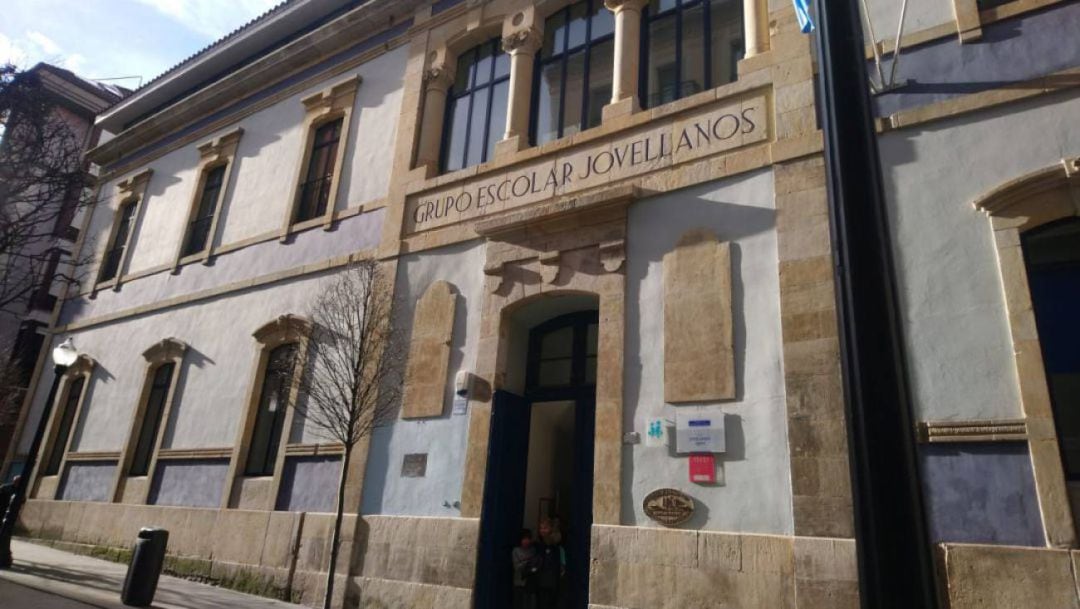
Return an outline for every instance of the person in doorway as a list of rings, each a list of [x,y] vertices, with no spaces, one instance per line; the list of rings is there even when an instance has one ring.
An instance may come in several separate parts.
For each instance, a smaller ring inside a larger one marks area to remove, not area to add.
[[[533,543],[532,532],[528,529],[522,529],[519,545],[512,550],[512,561],[514,572],[513,605],[515,609],[536,609],[536,577],[539,567],[537,548]]]
[[[21,475],[16,475],[11,482],[0,485],[0,521],[2,521],[11,503],[14,498],[21,479]]]
[[[545,517],[540,522],[538,531],[540,540],[537,550],[538,560],[538,568],[536,576],[536,592],[538,609],[554,609],[558,607],[560,583],[565,570],[565,553],[561,543],[561,535],[555,522]]]

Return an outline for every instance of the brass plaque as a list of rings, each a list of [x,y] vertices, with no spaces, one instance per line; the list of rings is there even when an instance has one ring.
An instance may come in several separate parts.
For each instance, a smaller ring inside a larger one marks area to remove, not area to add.
[[[691,518],[695,509],[695,503],[693,498],[678,490],[669,488],[655,490],[643,499],[643,510],[648,517],[665,526],[672,527],[678,526]]]

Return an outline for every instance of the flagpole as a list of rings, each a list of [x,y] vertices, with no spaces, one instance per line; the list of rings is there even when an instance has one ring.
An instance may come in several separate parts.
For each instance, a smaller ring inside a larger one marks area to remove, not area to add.
[[[828,191],[852,488],[861,606],[865,609],[934,609],[937,605],[932,556],[924,516],[916,457],[913,419],[910,406],[890,236],[866,69],[865,52],[857,0],[823,0],[816,3],[819,30],[816,39],[819,62],[818,77]],[[807,15],[804,31],[814,28]],[[794,0],[798,10],[807,0]]]

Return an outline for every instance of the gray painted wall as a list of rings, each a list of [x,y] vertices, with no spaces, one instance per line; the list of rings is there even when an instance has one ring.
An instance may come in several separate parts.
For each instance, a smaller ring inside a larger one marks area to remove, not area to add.
[[[1028,450],[1025,442],[1014,443],[925,445],[919,448],[926,508],[932,542],[946,542],[995,543],[1012,545],[1043,546],[1045,541]]]
[[[646,494],[661,487],[675,487],[696,498],[700,507],[688,527],[731,531],[790,534],[793,529],[788,458],[786,406],[783,377],[779,298],[778,262],[772,173],[767,169],[740,178],[693,187],[637,202],[630,209],[628,225],[624,429],[645,434],[648,417],[663,417],[673,424],[677,410],[691,407],[665,405],[663,386],[663,259],[684,232],[695,227],[710,227],[721,241],[731,241],[736,401],[708,406],[708,410],[724,414],[728,453],[717,456],[720,483],[712,487],[689,483],[687,456],[676,456],[672,449],[636,445],[624,446],[622,524],[659,526],[642,513],[641,502]]]
[[[884,135],[879,141],[899,285],[899,298],[916,416],[923,419],[1020,418],[1021,411],[1011,339],[996,250],[989,219],[971,205],[977,197],[1013,179],[1047,167],[1060,166],[1062,157],[1080,155],[1080,92],[1073,91]]]
[[[314,456],[312,457],[286,457],[276,509],[288,511],[321,512],[334,512],[341,469],[341,458],[334,456]]]
[[[110,493],[117,464],[109,460],[109,462],[74,462],[67,465],[66,470],[57,492],[57,497],[62,500],[75,501],[97,501],[102,502],[110,500]]]
[[[362,513],[370,514],[441,516],[459,516],[457,509],[444,507],[444,501],[452,505],[460,499],[469,417],[451,414],[454,376],[459,369],[474,370],[479,330],[483,280],[484,248],[482,242],[471,242],[405,256],[399,260],[397,284],[399,322],[407,329],[411,326],[415,304],[430,284],[438,279],[448,281],[456,287],[458,294],[450,361],[444,400],[444,411],[442,417],[416,420],[398,420],[388,426],[377,428],[372,435],[364,482]],[[424,477],[402,478],[401,470],[404,454],[428,452],[427,471]]]
[[[961,44],[954,35],[926,45],[903,51],[897,73],[897,81],[910,80],[910,84],[891,93],[875,97],[878,114],[884,116],[903,110],[980,91],[1003,87],[1080,65],[1080,44],[1074,43],[1080,29],[1080,3],[1065,3],[1040,11],[985,26],[981,40]]]
[[[156,472],[149,495],[148,504],[155,505],[198,507],[220,507],[229,464],[228,459],[206,459],[204,460],[162,460],[157,462]]]

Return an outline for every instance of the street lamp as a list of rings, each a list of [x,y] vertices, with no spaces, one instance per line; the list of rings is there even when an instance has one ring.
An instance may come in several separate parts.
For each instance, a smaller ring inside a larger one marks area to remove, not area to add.
[[[60,380],[68,368],[75,363],[79,355],[70,337],[52,350],[52,358],[54,365],[54,378],[40,418],[39,418],[32,443],[14,492],[9,502],[0,527],[0,569],[9,569],[12,564],[11,540],[21,507],[25,500],[31,475],[35,466],[48,420],[55,400]]]

